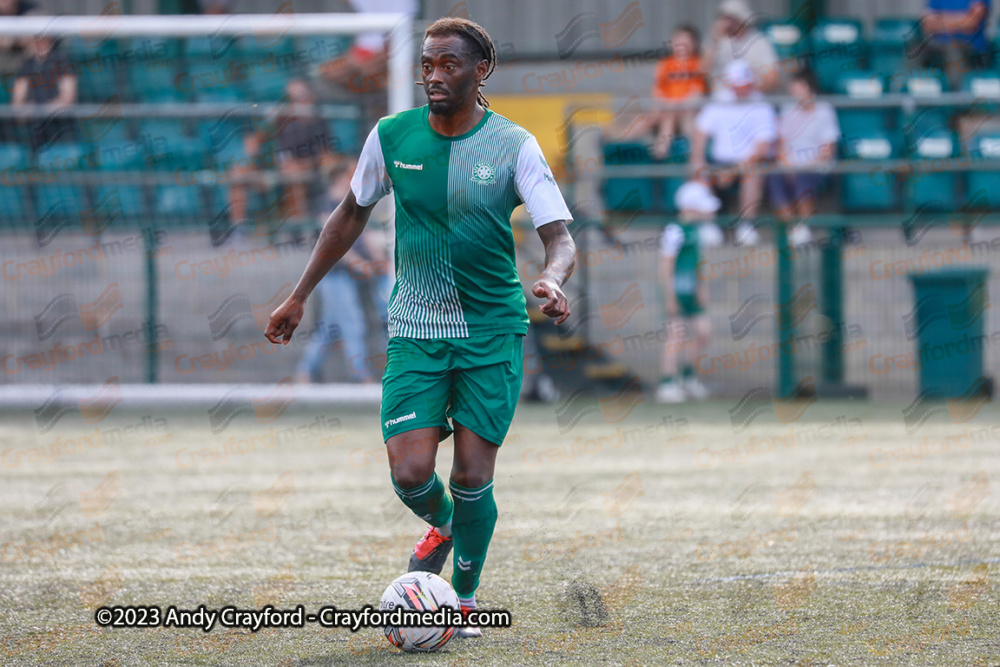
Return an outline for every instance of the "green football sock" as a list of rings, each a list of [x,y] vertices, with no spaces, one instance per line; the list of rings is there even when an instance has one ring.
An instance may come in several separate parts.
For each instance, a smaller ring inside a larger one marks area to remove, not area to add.
[[[695,375],[695,370],[693,365],[687,364],[682,367],[682,377],[685,379],[692,379]]]
[[[668,384],[673,383],[677,378],[673,375],[662,375],[660,380],[661,384]]]
[[[493,479],[486,484],[478,488],[472,489],[461,486],[452,481],[450,487],[454,502],[454,512],[452,525],[454,544],[454,566],[451,584],[460,598],[471,598],[478,588],[480,575],[483,567],[498,515],[493,493]]]
[[[407,489],[399,487],[393,478],[393,487],[397,495],[408,508],[431,525],[437,527],[445,526],[452,520],[453,505],[452,501],[445,489],[443,482],[435,471],[429,480],[415,488]]]

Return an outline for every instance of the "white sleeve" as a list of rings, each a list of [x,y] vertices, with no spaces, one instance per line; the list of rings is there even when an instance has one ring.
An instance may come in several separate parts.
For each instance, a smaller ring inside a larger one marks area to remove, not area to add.
[[[676,257],[683,245],[684,239],[684,233],[679,225],[671,223],[667,225],[661,240],[661,252],[664,257]]]
[[[824,107],[824,122],[822,126],[822,138],[825,143],[834,143],[838,141],[841,135],[839,123],[836,113],[831,104]]]
[[[392,188],[392,182],[387,172],[380,144],[377,124],[368,135],[361,153],[356,170],[351,181],[351,188],[359,205],[365,207],[374,203],[391,192]]]
[[[697,129],[703,133],[708,134],[712,133],[714,124],[713,119],[713,113],[715,109],[714,105],[709,104],[703,107],[697,115],[695,119],[695,125]]]
[[[518,194],[525,205],[535,228],[559,220],[571,221],[573,219],[537,141],[532,135],[522,144],[518,157],[515,176],[515,183]]]

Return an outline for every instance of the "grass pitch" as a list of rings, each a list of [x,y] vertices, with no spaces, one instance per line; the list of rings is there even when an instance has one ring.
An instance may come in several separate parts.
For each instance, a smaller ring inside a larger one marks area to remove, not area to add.
[[[487,630],[482,640],[452,642],[439,654],[400,654],[374,629],[350,631],[317,627],[260,630],[98,629],[92,616],[99,605],[199,606],[353,608],[376,603],[387,584],[405,570],[409,550],[425,529],[392,494],[375,408],[296,409],[294,405],[279,416],[243,414],[215,433],[206,411],[113,413],[96,422],[71,414],[43,433],[32,415],[0,415],[2,546],[0,557],[0,663],[7,665],[396,665],[923,664],[1000,665],[998,447],[1000,432],[985,413],[962,425],[930,420],[909,434],[899,406],[819,402],[793,422],[761,417],[742,432],[729,421],[730,401],[668,408],[642,403],[618,423],[607,423],[593,414],[574,425],[560,424],[554,407],[522,405],[499,458],[496,491],[500,517],[479,595],[482,606],[511,610],[514,628]],[[439,450],[439,471],[446,474],[451,460],[450,440]]]

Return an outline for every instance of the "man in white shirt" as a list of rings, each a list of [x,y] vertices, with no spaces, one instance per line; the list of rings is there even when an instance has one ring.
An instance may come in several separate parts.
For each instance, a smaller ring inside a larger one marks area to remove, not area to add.
[[[801,70],[792,77],[788,90],[797,102],[783,107],[778,126],[779,141],[778,158],[782,164],[796,166],[809,166],[811,170],[784,174],[770,174],[767,181],[769,200],[779,220],[787,222],[798,220],[790,233],[792,243],[799,246],[811,241],[811,234],[805,222],[816,210],[816,191],[829,177],[829,169],[835,160],[835,146],[840,137],[840,127],[834,108],[827,102],[815,99],[818,85],[814,74],[809,70]]]
[[[756,89],[753,73],[746,61],[736,60],[727,65],[724,75],[731,92],[704,107],[695,120],[695,132],[692,144],[691,166],[695,178],[706,184],[728,189],[737,179],[740,184],[739,194],[740,216],[736,231],[736,243],[751,245],[758,241],[759,237],[752,223],[762,202],[764,179],[762,163],[772,156],[777,133],[774,110]],[[710,159],[715,168],[710,169],[706,163],[706,148],[709,138],[713,141]]]
[[[774,47],[767,38],[755,25],[758,20],[765,17],[761,14],[755,14],[744,0],[723,0],[718,7],[716,20],[710,38],[703,51],[702,60],[703,70],[709,73],[714,95],[727,89],[724,75],[727,65],[736,60],[745,60],[754,74],[758,90],[768,93],[776,92],[781,83],[779,59]]]

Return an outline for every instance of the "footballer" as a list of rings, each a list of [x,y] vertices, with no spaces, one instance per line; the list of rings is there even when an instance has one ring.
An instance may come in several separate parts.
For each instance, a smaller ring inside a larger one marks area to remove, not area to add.
[[[395,283],[388,306],[387,363],[383,380],[381,420],[393,488],[400,500],[430,526],[410,556],[409,569],[439,573],[453,550],[452,584],[466,613],[472,608],[497,518],[493,492],[495,461],[511,423],[522,383],[522,341],[528,327],[525,299],[516,268],[510,213],[523,202],[545,248],[545,268],[530,292],[544,301],[540,311],[561,324],[571,313],[562,287],[574,269],[575,246],[566,226],[572,218],[535,138],[528,131],[492,111],[479,90],[496,67],[496,51],[490,36],[476,23],[462,18],[442,18],[427,28],[419,61],[427,105],[382,118],[367,137],[347,196],[327,220],[301,278],[289,298],[272,313],[265,335],[271,342],[287,344],[303,316],[305,301],[317,284],[358,238],[376,202],[392,191],[395,203]],[[434,468],[438,443],[454,433],[454,459],[447,487]],[[481,636],[479,628],[457,628],[456,636]]]

